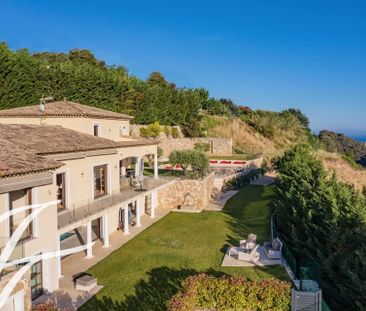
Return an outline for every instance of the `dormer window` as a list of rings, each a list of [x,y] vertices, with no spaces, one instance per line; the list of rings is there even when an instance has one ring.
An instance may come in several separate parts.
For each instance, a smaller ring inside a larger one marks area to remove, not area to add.
[[[93,124],[93,134],[95,137],[99,137],[100,135],[100,124]]]

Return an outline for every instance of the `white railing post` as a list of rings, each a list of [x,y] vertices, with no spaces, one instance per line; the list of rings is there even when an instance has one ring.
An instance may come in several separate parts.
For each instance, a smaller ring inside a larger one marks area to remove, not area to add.
[[[138,198],[136,201],[136,227],[141,227],[141,209],[142,205],[141,202],[141,198]]]
[[[155,217],[155,210],[157,206],[157,191],[153,191],[151,194],[151,208],[150,217],[153,218]]]
[[[93,258],[92,247],[92,224],[90,220],[87,224],[87,253],[86,258],[88,259]]]
[[[110,246],[109,239],[109,229],[108,218],[108,214],[104,214],[102,217],[103,235],[103,247],[106,248]]]
[[[154,155],[154,179],[158,179],[159,178],[158,175],[158,157],[156,152]]]
[[[125,234],[129,234],[129,220],[128,209],[128,205],[125,205],[124,208],[124,215],[123,224],[124,232]]]

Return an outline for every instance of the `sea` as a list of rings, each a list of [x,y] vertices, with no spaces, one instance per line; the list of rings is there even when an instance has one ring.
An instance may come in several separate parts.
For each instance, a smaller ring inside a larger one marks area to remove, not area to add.
[[[359,142],[366,142],[366,135],[350,135],[348,136],[355,140]]]

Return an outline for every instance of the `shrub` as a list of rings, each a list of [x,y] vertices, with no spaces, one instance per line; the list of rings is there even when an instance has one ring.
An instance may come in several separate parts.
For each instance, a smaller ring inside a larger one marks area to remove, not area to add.
[[[203,176],[207,169],[209,164],[207,156],[203,153],[197,150],[175,150],[169,155],[169,160],[172,165],[180,164],[182,168],[185,177],[187,176],[189,166],[191,168],[193,175],[196,179],[199,175]]]
[[[194,149],[202,152],[207,152],[211,150],[211,146],[210,143],[207,143],[199,142],[194,144]]]
[[[140,135],[141,137],[152,138],[157,138],[159,137],[161,132],[162,132],[162,128],[160,127],[159,122],[155,122],[151,124],[150,124],[145,128],[141,128],[140,131]]]
[[[266,171],[265,170],[264,168],[259,168],[254,170],[253,170],[245,174],[239,175],[236,176],[226,182],[226,187],[230,189],[239,189],[251,183],[251,181],[258,179],[260,176],[264,175]]]
[[[161,158],[164,152],[162,148],[158,146],[157,148],[157,152],[158,158]]]
[[[172,127],[171,130],[171,134],[173,138],[180,138],[180,134],[178,128],[176,127]]]
[[[281,311],[290,310],[291,295],[290,291],[291,287],[290,283],[274,279],[266,279],[259,281],[250,281],[242,278],[225,276],[218,278],[204,274],[188,277],[184,282],[182,291],[173,296],[168,305],[168,311],[190,311],[199,308],[224,311],[239,310],[276,310]]]
[[[171,132],[170,127],[166,126],[165,126],[163,130],[165,135],[169,138],[171,136]]]

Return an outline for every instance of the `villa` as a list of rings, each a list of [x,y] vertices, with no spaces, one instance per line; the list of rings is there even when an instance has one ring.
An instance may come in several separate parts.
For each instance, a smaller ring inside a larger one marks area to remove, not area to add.
[[[24,262],[3,267],[0,276],[0,288],[2,292],[23,265],[31,265],[29,270],[17,280],[1,310],[29,310],[33,301],[46,293],[51,293],[61,288],[60,280],[63,273],[62,261],[68,256],[41,256],[49,254],[58,254],[67,249],[85,246],[79,252],[86,255],[84,260],[92,258],[96,247],[110,248],[110,235],[118,230],[122,236],[129,233],[131,226],[142,227],[141,216],[155,218],[158,201],[158,190],[168,185],[171,180],[158,177],[157,141],[146,139],[133,139],[129,137],[130,116],[66,101],[46,103],[43,107],[37,105],[4,110],[0,111],[0,215],[17,209],[19,211],[6,217],[0,222],[0,254],[2,262],[10,262],[15,259],[26,258]],[[143,176],[144,161],[148,159],[154,169],[153,177],[148,178]],[[43,204],[49,205],[37,215],[37,209]],[[31,208],[19,209],[24,206],[32,206]],[[97,240],[101,242],[97,245],[92,242]],[[30,220],[24,224],[25,219]]]

